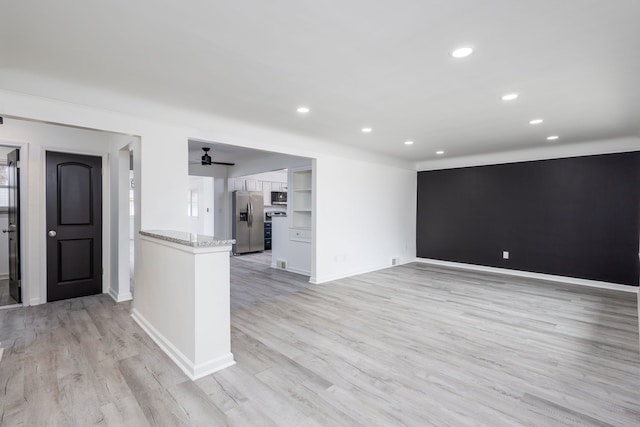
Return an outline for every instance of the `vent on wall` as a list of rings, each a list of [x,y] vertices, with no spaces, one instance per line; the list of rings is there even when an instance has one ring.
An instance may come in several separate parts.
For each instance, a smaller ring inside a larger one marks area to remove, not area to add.
[[[399,265],[400,261],[400,259],[398,258],[392,258],[391,263],[392,267],[393,266]]]
[[[286,269],[286,261],[284,260],[277,260],[277,267],[282,269]]]

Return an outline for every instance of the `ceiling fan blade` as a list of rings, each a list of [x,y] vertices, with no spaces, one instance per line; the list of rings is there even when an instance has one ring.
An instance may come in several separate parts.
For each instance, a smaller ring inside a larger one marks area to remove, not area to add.
[[[209,166],[215,164],[219,165],[234,166],[235,164],[236,163],[223,162],[219,162],[213,161],[211,156],[209,154],[210,148],[208,147],[203,147],[204,154],[201,158],[201,160],[200,164],[205,166]],[[193,162],[196,163],[198,162]]]

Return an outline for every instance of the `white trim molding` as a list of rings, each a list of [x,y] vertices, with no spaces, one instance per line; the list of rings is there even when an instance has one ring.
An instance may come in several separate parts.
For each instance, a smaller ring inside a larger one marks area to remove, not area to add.
[[[117,303],[128,301],[133,299],[133,297],[130,291],[128,292],[123,293],[119,294],[112,288],[110,288],[108,292],[109,296]]]
[[[208,361],[197,364],[193,362],[186,356],[155,328],[135,309],[133,309],[131,315],[133,319],[151,338],[191,380],[196,380],[210,374],[231,366],[235,364],[232,352]]]
[[[312,284],[319,284],[328,282],[359,275],[377,271],[397,266],[406,264],[415,261],[415,259],[398,259],[398,263],[394,265],[389,264],[381,265],[374,267],[351,272],[342,274],[329,275],[321,277],[312,276],[309,281]]]
[[[558,282],[583,286],[620,291],[637,294],[639,290],[638,286],[630,285],[624,285],[606,282],[562,276],[508,269],[492,267],[470,264],[424,258],[416,258],[416,262],[448,267],[491,273],[501,274],[514,276]]]

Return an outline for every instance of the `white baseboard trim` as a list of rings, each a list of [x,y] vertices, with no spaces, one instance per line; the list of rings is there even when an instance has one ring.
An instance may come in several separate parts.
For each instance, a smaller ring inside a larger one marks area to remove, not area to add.
[[[290,272],[307,276],[310,276],[310,272],[295,268],[296,267],[290,267],[288,266],[284,269],[277,266],[277,264],[272,263],[270,267],[279,270],[286,271]]]
[[[135,309],[133,309],[131,315],[134,320],[151,338],[176,364],[191,380],[195,380],[235,364],[233,354],[229,353],[212,360],[197,364],[194,363],[179,350],[156,329]]]
[[[423,258],[416,258],[416,262],[476,271],[501,274],[528,278],[544,280],[565,283],[596,288],[614,290],[632,293],[639,293],[638,286],[628,285],[622,285],[613,283],[583,279],[554,275],[493,267],[484,266],[455,262]]]
[[[216,372],[236,364],[234,357],[232,353],[227,354],[212,360],[202,363],[194,365],[194,376],[190,379],[195,380]]]
[[[287,267],[286,270],[287,271],[298,274],[306,276],[310,276],[310,272],[295,268],[296,267]]]
[[[131,300],[134,298],[133,297],[130,291],[125,293],[119,294],[116,293],[115,290],[110,288],[108,292],[109,296],[117,303]]]
[[[359,270],[347,273],[341,273],[333,275],[329,275],[318,277],[311,277],[309,282],[313,284],[319,284],[341,279],[372,272],[377,271],[388,268],[395,267],[389,264],[388,264],[378,266]],[[401,260],[396,266],[406,264],[410,262],[414,262],[414,259],[410,259],[408,260]]]

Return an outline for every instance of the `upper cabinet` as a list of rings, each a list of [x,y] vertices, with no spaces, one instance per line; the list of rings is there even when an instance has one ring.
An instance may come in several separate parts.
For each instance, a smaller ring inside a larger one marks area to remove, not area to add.
[[[262,181],[259,181],[255,179],[246,179],[245,182],[245,187],[247,191],[262,191]]]
[[[245,190],[245,183],[244,179],[235,179],[231,178],[229,183],[229,187],[230,191],[232,191],[236,190],[241,191]]]
[[[241,191],[259,191],[263,192],[264,206],[272,206],[271,195],[271,191],[287,191],[288,186],[286,182],[282,182],[264,181],[259,179],[239,178],[229,178],[229,192],[236,190]]]

